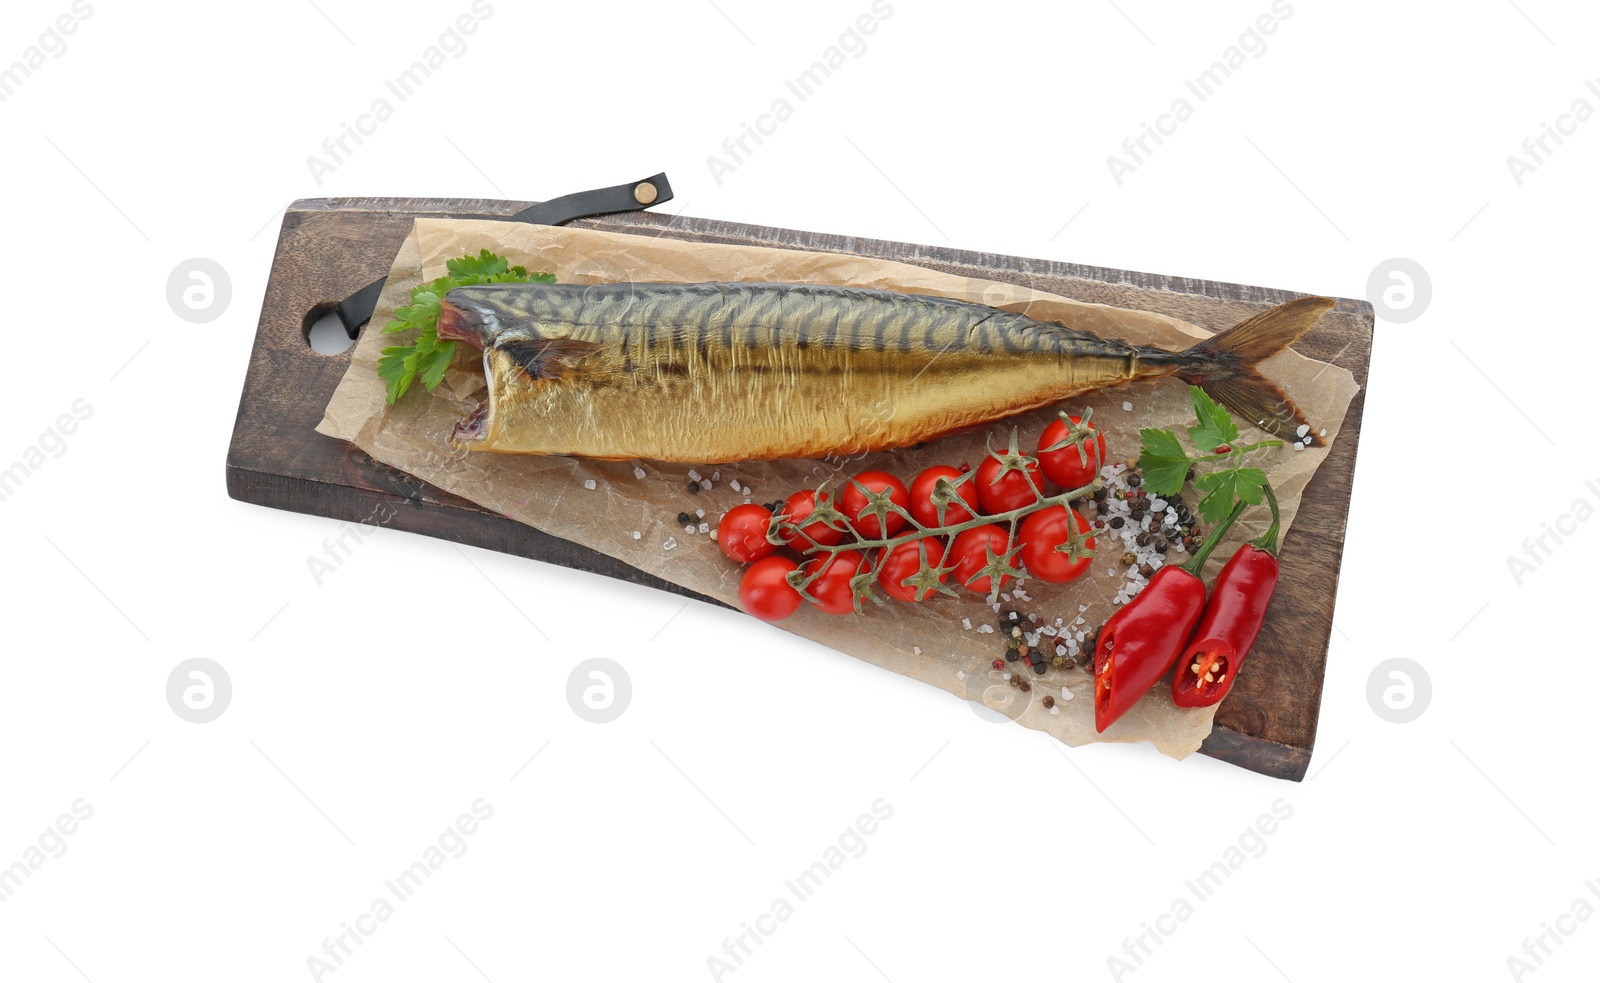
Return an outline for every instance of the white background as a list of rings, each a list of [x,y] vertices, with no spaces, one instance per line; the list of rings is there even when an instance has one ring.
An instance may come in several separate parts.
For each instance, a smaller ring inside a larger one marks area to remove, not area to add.
[[[712,978],[707,962],[880,797],[894,810],[854,858],[727,979],[1115,978],[1109,963],[1279,799],[1293,811],[1250,860],[1124,980],[1507,979],[1509,957],[1549,925],[1574,931],[1529,979],[1585,980],[1600,963],[1600,921],[1563,920],[1600,868],[1592,831],[1593,569],[1600,523],[1587,522],[1518,586],[1506,558],[1600,488],[1592,413],[1593,250],[1600,122],[1588,121],[1518,186],[1505,160],[1580,97],[1600,69],[1594,12],[1545,0],[1462,4],[1296,3],[1266,45],[1119,187],[1106,163],[1254,22],[1269,2],[895,3],[866,46],[720,185],[705,163],[868,9],[868,3],[495,4],[467,47],[319,184],[306,163],[469,6],[467,2],[95,3],[66,46],[2,103],[9,356],[0,390],[0,466],[21,458],[78,398],[94,413],[0,508],[7,571],[0,713],[0,866],[19,858],[75,799],[94,813],[0,908],[0,977],[21,980],[292,980],[477,798],[495,809],[466,845],[327,979]],[[1178,763],[1139,746],[1063,749],[1038,733],[987,723],[948,696],[720,609],[553,567],[384,529],[318,588],[306,562],[341,525],[228,500],[222,468],[283,206],[294,197],[357,195],[548,197],[662,170],[678,192],[666,211],[1360,297],[1381,261],[1409,256],[1432,274],[1433,303],[1410,324],[1379,323],[1318,742],[1309,782],[1285,784],[1198,756]],[[581,722],[565,701],[568,672],[592,655],[617,659],[633,679],[633,704],[610,725]],[[233,678],[233,704],[208,725],[181,721],[163,695],[169,672],[193,655],[217,659]],[[168,311],[166,278],[189,257],[212,258],[231,274],[233,300],[221,318],[193,326]],[[1368,675],[1389,657],[1414,658],[1432,676],[1432,705],[1412,724],[1385,723],[1367,702]],[[68,3],[15,0],[0,31],[0,64],[24,53]]]

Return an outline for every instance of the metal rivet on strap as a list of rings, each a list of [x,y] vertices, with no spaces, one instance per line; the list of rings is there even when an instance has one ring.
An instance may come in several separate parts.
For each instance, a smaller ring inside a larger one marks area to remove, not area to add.
[[[654,184],[650,182],[642,182],[634,189],[634,197],[640,204],[649,205],[655,202],[658,196],[658,191]]]

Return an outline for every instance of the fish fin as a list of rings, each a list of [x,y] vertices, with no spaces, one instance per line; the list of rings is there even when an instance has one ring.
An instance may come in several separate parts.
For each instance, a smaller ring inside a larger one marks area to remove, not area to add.
[[[1178,377],[1202,389],[1241,418],[1276,436],[1292,436],[1300,425],[1310,425],[1291,398],[1257,371],[1257,364],[1285,350],[1311,328],[1336,304],[1332,299],[1318,297],[1305,297],[1274,307],[1194,345],[1181,354]],[[1314,433],[1309,433],[1313,447],[1325,443]]]
[[[585,358],[604,347],[599,343],[566,338],[514,340],[500,342],[496,347],[512,358],[525,372],[532,381],[561,377]]]

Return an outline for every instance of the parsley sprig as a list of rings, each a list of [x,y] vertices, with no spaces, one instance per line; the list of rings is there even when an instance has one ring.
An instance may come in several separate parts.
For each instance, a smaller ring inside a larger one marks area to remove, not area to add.
[[[1195,488],[1203,494],[1197,508],[1209,522],[1216,523],[1226,519],[1237,501],[1258,506],[1266,496],[1270,485],[1262,468],[1243,466],[1242,459],[1246,453],[1260,448],[1284,446],[1280,440],[1267,440],[1246,445],[1238,445],[1239,431],[1227,409],[1216,403],[1199,387],[1191,386],[1191,401],[1198,424],[1186,429],[1190,441],[1200,453],[1191,457],[1172,430],[1141,429],[1141,454],[1138,463],[1143,472],[1145,485],[1151,494],[1169,497],[1179,494],[1193,467],[1202,463],[1222,466],[1200,473],[1194,480]]]
[[[418,330],[419,334],[411,344],[383,348],[377,372],[386,384],[388,403],[392,405],[404,395],[418,375],[429,392],[437,387],[454,358],[457,342],[438,340],[436,329],[442,301],[449,290],[460,286],[512,282],[555,283],[555,277],[549,273],[530,273],[522,266],[511,266],[506,258],[484,249],[476,256],[467,256],[447,261],[447,275],[411,288],[410,305],[399,307],[383,332],[390,333]]]

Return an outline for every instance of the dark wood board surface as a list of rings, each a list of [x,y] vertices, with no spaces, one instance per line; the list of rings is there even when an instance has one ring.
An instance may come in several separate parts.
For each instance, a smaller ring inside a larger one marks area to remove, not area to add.
[[[293,203],[285,213],[225,468],[229,494],[237,500],[349,521],[365,521],[384,505],[396,512],[388,526],[624,579],[692,597],[698,595],[609,557],[518,523],[377,462],[354,446],[314,432],[349,357],[319,355],[307,343],[308,327],[337,301],[387,272],[415,217],[503,218],[533,203],[454,199],[310,199]],[[1248,667],[1221,708],[1201,752],[1271,777],[1303,779],[1314,745],[1373,335],[1373,310],[1365,301],[1343,301],[1295,347],[1302,353],[1347,368],[1361,385],[1330,454],[1306,490],[1282,562],[1281,585]],[[852,253],[916,264],[959,275],[1012,282],[1085,301],[1156,311],[1217,331],[1298,294],[1286,291],[911,244],[635,212],[571,223],[580,226],[682,239]]]

